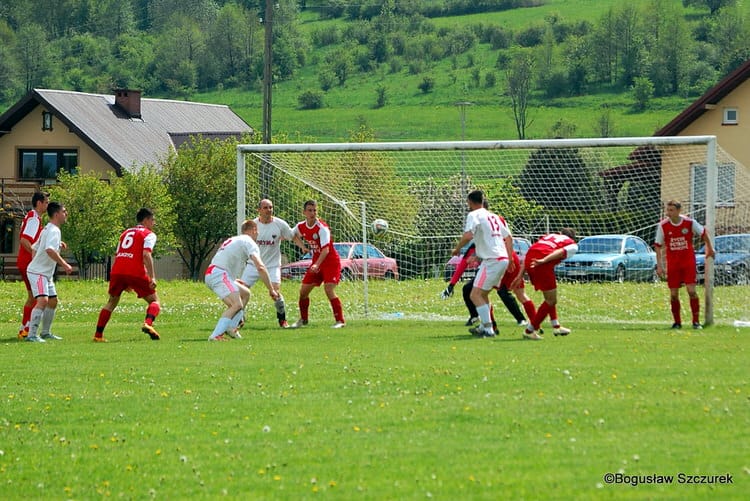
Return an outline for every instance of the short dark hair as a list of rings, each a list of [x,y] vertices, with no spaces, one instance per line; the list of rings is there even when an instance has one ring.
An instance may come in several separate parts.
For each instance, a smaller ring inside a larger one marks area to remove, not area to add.
[[[475,204],[483,205],[485,200],[484,193],[480,190],[474,190],[468,194],[467,199],[468,200]]]
[[[305,210],[309,207],[307,206],[317,206],[317,202],[314,200],[309,200],[305,201],[303,206],[303,210]]]
[[[46,200],[48,195],[47,194],[43,192],[37,191],[32,196],[31,201],[32,207],[36,207],[37,203],[42,202]]]
[[[560,233],[570,238],[575,240],[576,238],[576,233],[574,229],[567,227],[561,229]]]
[[[57,213],[63,210],[63,206],[60,202],[53,201],[48,204],[47,209],[47,213],[50,218],[51,218]]]
[[[136,221],[139,223],[143,222],[144,220],[148,218],[153,217],[154,214],[152,210],[148,208],[144,207],[140,209],[139,209],[136,215]]]
[[[250,219],[246,219],[243,223],[241,227],[241,231],[243,234],[247,231],[253,229],[257,227],[257,225],[254,220]]]

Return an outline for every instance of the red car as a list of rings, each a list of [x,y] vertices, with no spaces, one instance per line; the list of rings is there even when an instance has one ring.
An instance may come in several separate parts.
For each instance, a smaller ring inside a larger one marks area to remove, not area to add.
[[[341,259],[341,280],[359,279],[363,278],[364,254],[365,244],[358,242],[342,242],[333,244]],[[368,277],[372,278],[399,279],[398,266],[396,260],[385,256],[382,251],[370,244],[366,244],[367,253]],[[283,279],[301,279],[311,264],[311,253],[303,255],[302,260],[281,266],[281,275]]]
[[[531,245],[530,241],[524,238],[517,237],[513,237],[513,246],[516,253],[519,257],[520,262],[523,263],[526,254]],[[444,275],[446,281],[450,281],[452,276],[455,271],[456,267],[461,260],[462,256],[471,244],[471,242],[462,249],[461,255],[457,256],[452,256],[450,260],[446,263]],[[479,265],[479,261],[473,261],[468,264],[461,278],[465,280],[474,278],[477,269]]]

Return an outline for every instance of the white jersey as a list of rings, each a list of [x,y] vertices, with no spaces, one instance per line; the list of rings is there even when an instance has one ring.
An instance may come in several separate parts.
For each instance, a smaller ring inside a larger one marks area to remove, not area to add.
[[[474,210],[467,214],[464,232],[472,232],[476,250],[476,254],[480,259],[504,258],[508,258],[508,251],[505,245],[504,238],[511,236],[510,232],[502,218],[484,208],[480,208]]]
[[[248,235],[242,234],[225,240],[212,259],[211,264],[224,270],[234,279],[241,277],[246,264],[252,255],[260,256],[260,251],[258,246],[254,240]]]
[[[57,263],[46,253],[47,249],[51,249],[59,252],[61,245],[61,229],[50,221],[42,231],[38,241],[33,246],[35,253],[33,258],[27,269],[28,272],[51,278],[54,274]]]
[[[271,222],[267,223],[261,222],[259,217],[254,219],[258,229],[258,234],[256,242],[260,250],[260,258],[267,267],[281,267],[281,261],[280,241],[283,239],[292,240],[293,234],[291,227],[281,218],[273,217]]]

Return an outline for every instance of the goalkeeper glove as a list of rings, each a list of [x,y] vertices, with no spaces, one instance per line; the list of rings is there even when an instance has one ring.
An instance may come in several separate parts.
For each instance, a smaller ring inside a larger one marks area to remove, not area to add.
[[[443,299],[447,299],[449,297],[453,295],[454,284],[449,284],[441,294],[441,298]]]

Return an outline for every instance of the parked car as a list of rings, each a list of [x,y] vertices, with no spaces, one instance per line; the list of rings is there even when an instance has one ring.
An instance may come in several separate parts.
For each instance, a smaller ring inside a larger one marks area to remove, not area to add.
[[[445,280],[449,282],[458,264],[461,260],[462,256],[470,246],[471,242],[463,247],[459,256],[452,256],[445,266],[444,275]],[[514,250],[519,257],[522,264],[526,254],[531,244],[529,240],[519,237],[513,237],[513,244]],[[462,275],[461,280],[467,280],[472,279],[476,276],[476,271],[479,265],[479,261],[475,261],[469,263]]]
[[[576,254],[558,264],[555,270],[557,278],[581,281],[597,280],[622,282],[626,280],[637,281],[657,281],[656,267],[657,259],[656,254],[646,242],[637,236],[629,235],[599,235],[582,238],[578,243],[578,250]]]
[[[364,273],[363,269],[365,260],[364,255],[365,245],[360,242],[342,242],[333,244],[340,257],[341,261],[341,280],[348,280],[356,278],[363,278]],[[398,266],[396,260],[385,256],[382,251],[371,244],[366,244],[367,254],[368,278],[399,279]],[[304,254],[301,260],[281,266],[281,274],[283,279],[301,279],[311,264],[311,253]]]
[[[715,252],[714,265],[714,276],[716,285],[750,285],[750,234],[729,234],[715,237],[713,244]],[[699,282],[703,282],[705,267],[705,245],[696,252],[696,264]]]

